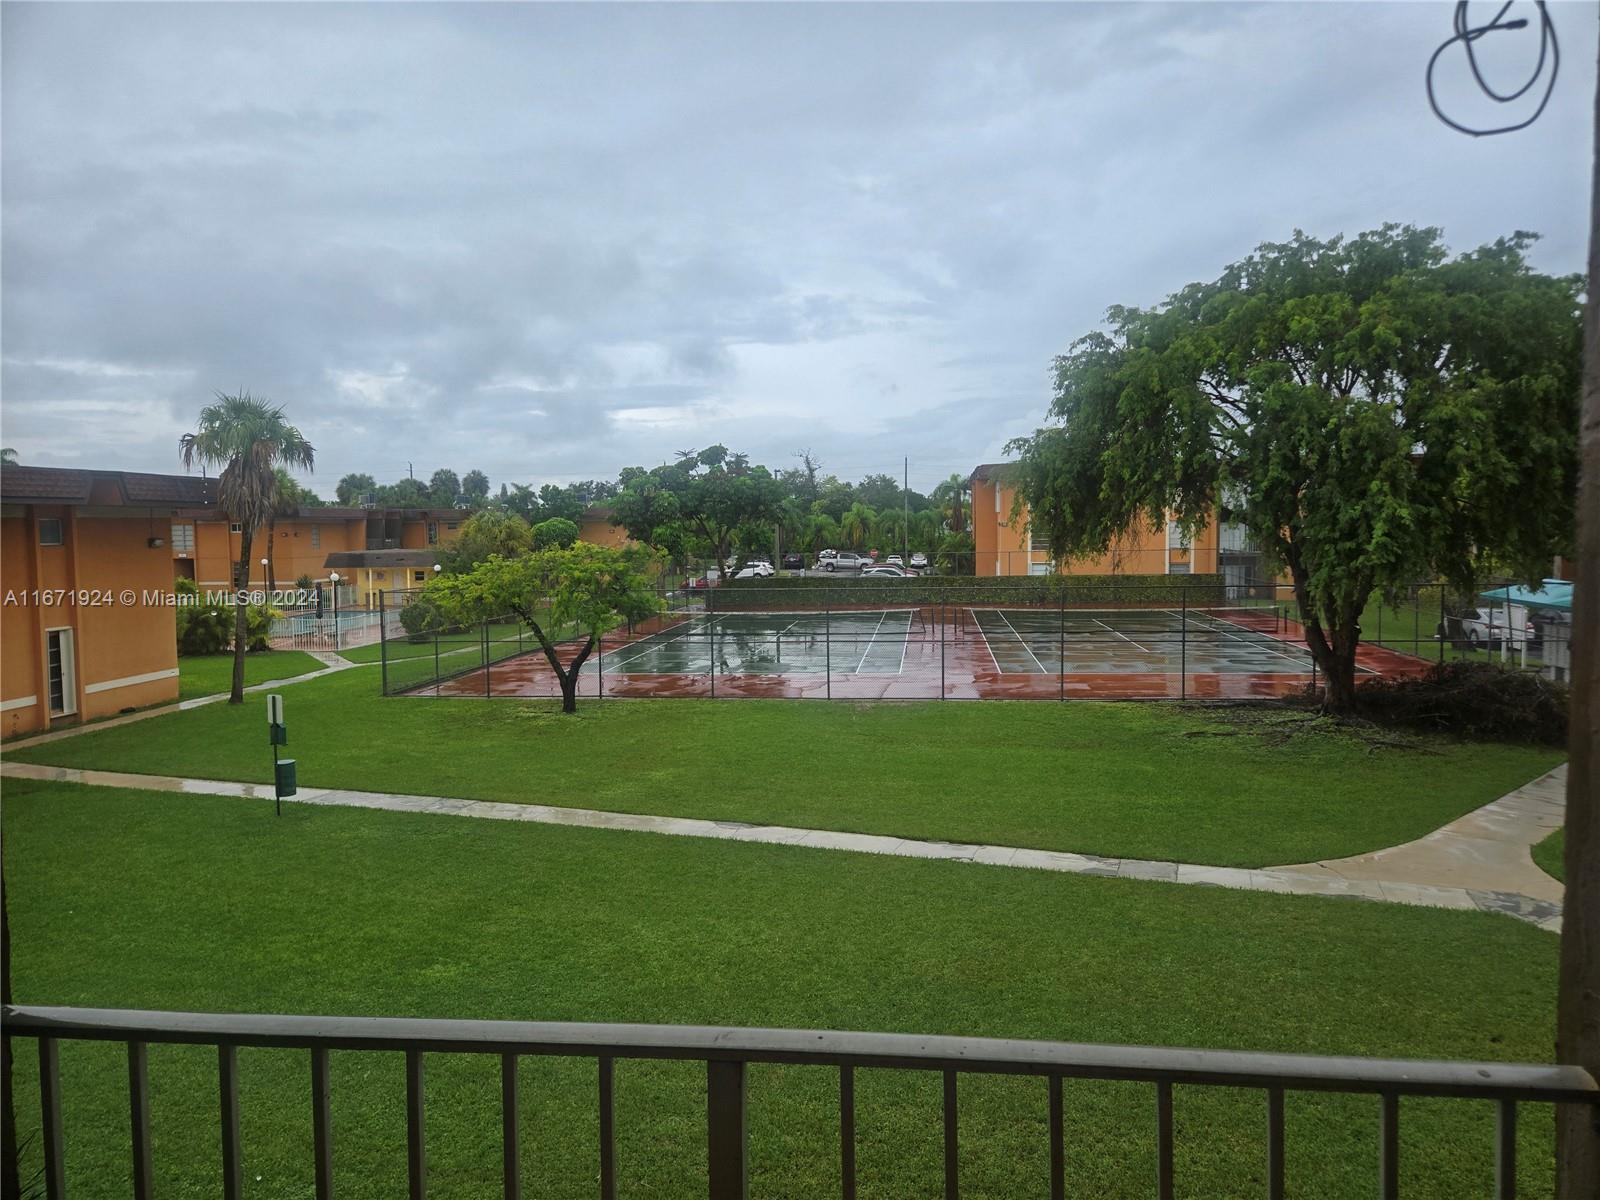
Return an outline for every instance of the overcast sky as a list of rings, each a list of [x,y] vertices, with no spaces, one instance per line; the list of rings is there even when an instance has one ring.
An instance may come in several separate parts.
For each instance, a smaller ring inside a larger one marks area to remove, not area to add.
[[[1417,4],[471,5],[3,5],[3,442],[30,464],[178,471],[177,441],[215,391],[247,388],[281,403],[318,449],[312,486],[328,497],[341,474],[486,470],[494,484],[604,478],[718,441],[779,468],[804,446],[845,479],[910,464],[914,488],[1000,456],[1004,441],[1039,424],[1049,401],[1051,360],[1117,303],[1146,305],[1298,227],[1321,236],[1397,221],[1439,225],[1458,250],[1522,228],[1540,232],[1539,267],[1575,273],[1585,259],[1597,6],[1552,4],[1565,55],[1552,103],[1532,129],[1478,141],[1449,131],[1430,114],[1421,82],[1428,55],[1449,32],[1450,3]],[[1531,32],[1493,59],[1507,82],[1537,49]],[[1441,69],[1451,96],[1465,68],[1452,56]]]

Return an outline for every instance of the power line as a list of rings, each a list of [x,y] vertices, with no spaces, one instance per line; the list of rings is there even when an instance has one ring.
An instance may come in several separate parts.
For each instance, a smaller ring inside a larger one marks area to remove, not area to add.
[[[1546,0],[1535,0],[1540,30],[1539,56],[1533,71],[1521,87],[1509,93],[1501,93],[1488,83],[1480,69],[1475,43],[1488,35],[1524,29],[1530,23],[1525,19],[1501,21],[1515,0],[1507,0],[1486,24],[1475,26],[1469,25],[1467,0],[1458,0],[1453,15],[1454,34],[1437,48],[1429,60],[1425,75],[1425,82],[1430,106],[1440,121],[1458,131],[1475,137],[1514,132],[1528,127],[1539,118],[1550,100],[1559,70],[1559,43]],[[1449,48],[1459,43],[1463,48],[1474,80],[1483,94],[1498,104],[1512,103],[1526,95],[1544,75],[1546,62],[1550,64],[1548,81],[1536,109],[1523,121],[1492,128],[1479,128],[1458,122],[1443,112],[1435,92],[1434,72],[1439,59]]]

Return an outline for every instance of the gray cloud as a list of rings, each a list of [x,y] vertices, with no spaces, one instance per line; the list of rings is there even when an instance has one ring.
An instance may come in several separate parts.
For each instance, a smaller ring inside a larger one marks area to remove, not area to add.
[[[1425,107],[1421,70],[1449,22],[1446,5],[1264,5],[4,5],[1,435],[29,462],[176,470],[176,440],[214,390],[247,387],[283,403],[320,449],[314,484],[327,495],[341,473],[484,468],[496,482],[602,477],[717,440],[781,467],[802,446],[848,477],[912,462],[914,487],[991,458],[1044,415],[1051,359],[1116,303],[1146,304],[1298,226],[1322,235],[1399,219],[1441,225],[1460,248],[1521,228],[1541,231],[1540,266],[1574,272],[1584,264],[1594,5],[1559,5],[1554,13],[1568,53],[1554,101],[1539,124],[1517,136],[1476,142],[1443,129]],[[1490,65],[1514,72],[1515,45]]]

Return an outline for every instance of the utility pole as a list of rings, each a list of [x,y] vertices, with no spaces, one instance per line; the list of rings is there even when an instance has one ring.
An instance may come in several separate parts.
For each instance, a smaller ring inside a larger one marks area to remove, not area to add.
[[[903,460],[903,484],[902,488],[903,508],[903,545],[902,552],[904,557],[903,561],[909,563],[909,499],[908,482],[909,460],[907,455]]]
[[[1579,1065],[1600,1078],[1600,291],[1600,97],[1596,92],[1588,284],[1584,315],[1583,399],[1579,425],[1580,474],[1577,507],[1577,573],[1573,594],[1565,862],[1566,887],[1563,909],[1558,995],[1557,1062]],[[1557,1108],[1558,1195],[1564,1200],[1589,1200],[1600,1192],[1600,1106],[1570,1105]]]
[[[408,478],[414,480],[415,476],[414,477],[413,464],[408,460]]]

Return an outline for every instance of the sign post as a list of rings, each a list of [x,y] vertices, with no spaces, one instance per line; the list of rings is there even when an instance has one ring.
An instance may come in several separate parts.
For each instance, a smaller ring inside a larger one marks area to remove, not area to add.
[[[269,729],[269,740],[273,751],[275,806],[276,813],[281,816],[281,799],[296,795],[296,764],[294,759],[279,759],[279,747],[287,744],[287,733],[284,718],[284,704],[282,694],[272,694],[267,697],[267,710]]]

